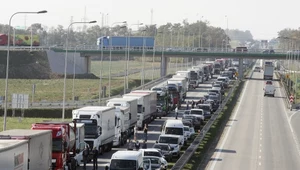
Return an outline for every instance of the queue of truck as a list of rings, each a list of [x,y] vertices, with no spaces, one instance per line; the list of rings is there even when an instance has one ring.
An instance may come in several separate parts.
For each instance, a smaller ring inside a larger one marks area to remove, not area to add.
[[[0,143],[8,143],[5,145],[0,145],[0,155],[8,155],[14,153],[14,158],[8,158],[4,161],[6,169],[12,169],[20,167],[25,167],[22,169],[27,169],[27,167],[38,167],[33,169],[51,169],[56,170],[69,169],[74,170],[83,163],[83,152],[86,147],[90,149],[97,148],[101,156],[105,152],[109,152],[114,147],[118,147],[126,144],[129,138],[133,135],[135,127],[141,129],[155,119],[160,118],[176,108],[180,108],[186,97],[187,93],[191,88],[190,84],[194,81],[197,82],[196,86],[210,79],[214,73],[214,62],[207,61],[186,71],[177,71],[175,75],[160,87],[156,86],[149,90],[135,90],[118,98],[114,98],[107,100],[106,106],[88,106],[72,110],[72,122],[61,122],[47,121],[34,123],[30,130],[21,130],[17,129],[0,132]],[[23,148],[17,153],[15,152],[16,148]],[[180,143],[183,143],[183,137],[180,137]]]

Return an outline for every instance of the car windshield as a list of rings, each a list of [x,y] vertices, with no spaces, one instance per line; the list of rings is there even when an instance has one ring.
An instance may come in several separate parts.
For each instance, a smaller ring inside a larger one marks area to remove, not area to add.
[[[180,138],[174,137],[160,137],[159,139],[159,143],[175,144],[178,144],[178,139]]]
[[[221,85],[219,84],[214,84],[213,87],[221,87]]]
[[[189,131],[189,127],[184,127],[184,131]]]
[[[146,160],[150,159],[152,165],[153,164],[159,164],[159,158],[154,158],[150,157],[152,158],[148,157],[145,157],[142,159]]]
[[[219,78],[216,80],[224,82],[227,80],[224,78]]]
[[[110,165],[110,170],[136,170],[136,161],[134,160],[124,160],[112,159]]]
[[[190,114],[199,115],[203,115],[203,114],[202,110],[192,110],[191,109]]]
[[[160,149],[164,151],[168,151],[169,149],[168,145],[164,145],[156,144],[155,143],[154,148]]]
[[[211,92],[216,93],[218,94],[218,90],[209,90],[210,94]]]
[[[213,100],[218,100],[218,98],[219,97],[210,95],[208,98],[208,99]]]
[[[162,157],[161,153],[160,152],[148,151],[144,151],[144,156],[151,156]]]
[[[152,91],[162,91],[162,89],[160,88],[153,88]]]
[[[205,111],[210,111],[210,107],[206,105],[198,105],[199,110],[200,109],[203,109]]]
[[[168,127],[167,126],[165,134],[182,135],[183,135],[183,128]]]

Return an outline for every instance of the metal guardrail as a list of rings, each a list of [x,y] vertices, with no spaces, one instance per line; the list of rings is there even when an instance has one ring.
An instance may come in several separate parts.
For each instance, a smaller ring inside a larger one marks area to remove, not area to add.
[[[218,109],[208,121],[200,132],[200,133],[194,140],[191,144],[186,150],[182,156],[180,157],[172,168],[171,170],[181,170],[190,159],[191,157],[197,149],[200,144],[204,138],[206,134],[209,130],[214,122],[217,118],[227,103],[229,99],[232,95],[233,91],[237,86],[240,82],[239,80],[236,80],[233,87],[231,88],[226,97],[223,101],[221,105]]]
[[[286,104],[286,107],[289,109],[291,109],[291,104],[289,100],[289,92],[287,87],[285,83],[285,81],[284,83],[281,77],[282,76],[280,72],[276,72],[275,74],[279,79],[280,77],[280,82],[279,82],[281,86],[282,86],[284,90],[283,90],[285,95],[285,99],[284,100]]]
[[[220,113],[223,109],[232,95],[234,90],[236,89],[240,82],[240,80],[236,80],[236,81],[233,86],[228,93],[228,94],[224,100],[223,100],[221,105],[211,118],[208,121],[203,128],[200,133],[194,140],[181,157],[180,157],[172,168],[171,170],[181,170],[190,159],[192,155],[193,155],[204,138],[206,134],[209,130],[214,122],[216,120]],[[254,74],[253,73],[253,70],[252,70],[250,75]]]
[[[89,100],[80,101],[70,102],[66,102],[65,104],[65,108],[76,108],[86,106],[98,106],[106,103],[106,101],[112,98],[117,98],[122,96],[120,95],[110,96],[112,97],[101,98],[101,100],[99,104],[99,99]],[[62,101],[60,102],[39,102],[29,103],[29,109],[36,108],[62,108]],[[133,90],[148,89],[152,87],[161,83],[167,79],[171,77],[172,73],[168,75],[155,80],[151,81],[147,83],[142,86],[137,87],[131,90]],[[11,107],[12,105],[11,101],[10,103],[9,101],[8,106]]]

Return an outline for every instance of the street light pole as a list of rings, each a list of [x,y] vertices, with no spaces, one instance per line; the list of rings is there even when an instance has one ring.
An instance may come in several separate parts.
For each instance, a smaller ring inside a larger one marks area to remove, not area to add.
[[[72,99],[74,103],[75,101],[75,74],[76,76],[75,72],[76,74],[76,69],[75,64],[76,66],[76,60],[75,55],[78,47],[86,44],[81,44],[83,45],[77,45],[75,48],[75,53],[73,53],[73,80],[72,85],[73,83],[72,88]]]
[[[111,95],[111,66],[112,52],[112,45],[111,30],[109,33],[109,37],[110,41],[108,42],[110,42],[110,46],[109,59],[110,59],[109,62],[110,60],[109,65],[109,86],[108,84],[109,88],[108,86],[109,90],[108,92],[109,94],[109,98]],[[116,22],[112,24],[110,28],[114,27],[113,26],[113,25],[122,23],[125,24],[128,22],[124,21],[122,22]]]
[[[138,23],[136,24],[131,24],[128,29],[128,46],[127,44],[128,48],[127,60],[126,69],[126,87],[128,90],[129,86],[129,82],[128,84],[129,78],[129,68],[130,52],[130,48],[131,50],[130,46],[131,28],[133,25],[137,25],[138,26],[143,25],[143,23]]]
[[[155,56],[155,52],[156,48],[155,50],[156,42],[156,38],[155,40],[157,32],[157,30],[155,26],[154,39],[153,51],[152,62],[152,82],[154,79],[154,68]],[[156,24],[155,25],[156,27]]]
[[[47,11],[45,10],[41,11],[35,12],[17,12],[12,15],[11,16],[9,20],[8,37],[7,52],[7,56],[6,71],[5,88],[4,109],[4,117],[3,130],[6,130],[6,123],[7,111],[8,95],[8,77],[9,67],[10,51],[10,33],[11,25],[11,21],[14,16],[18,14],[40,14],[47,13]]]
[[[92,21],[88,22],[73,22],[68,26],[66,40],[66,49],[65,49],[66,51],[65,56],[64,71],[64,81],[63,96],[63,103],[62,116],[62,120],[64,120],[65,116],[65,109],[66,87],[66,83],[67,69],[67,65],[68,49],[68,40],[70,28],[73,24],[84,24],[88,23],[86,24],[96,23],[96,21]]]
[[[228,16],[227,15],[225,16],[226,18],[227,31],[226,42],[226,52],[228,52],[228,48],[229,38],[228,30],[229,32],[228,27]]]
[[[201,49],[201,19],[204,17],[202,16],[201,15],[199,22],[199,46]]]

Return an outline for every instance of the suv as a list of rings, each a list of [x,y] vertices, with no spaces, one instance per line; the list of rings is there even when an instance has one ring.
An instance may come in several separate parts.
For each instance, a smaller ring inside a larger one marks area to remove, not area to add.
[[[211,118],[212,110],[213,112],[212,106],[209,102],[208,104],[199,104],[196,106],[200,109],[203,109],[204,113],[205,120],[206,119],[210,119]]]
[[[152,91],[156,91],[158,95],[163,96],[166,94],[166,88],[164,87],[154,87],[150,90]]]
[[[189,114],[195,116],[199,121],[200,119],[202,124],[203,124],[205,119],[204,114],[204,113],[203,109],[191,109],[189,113]]]

